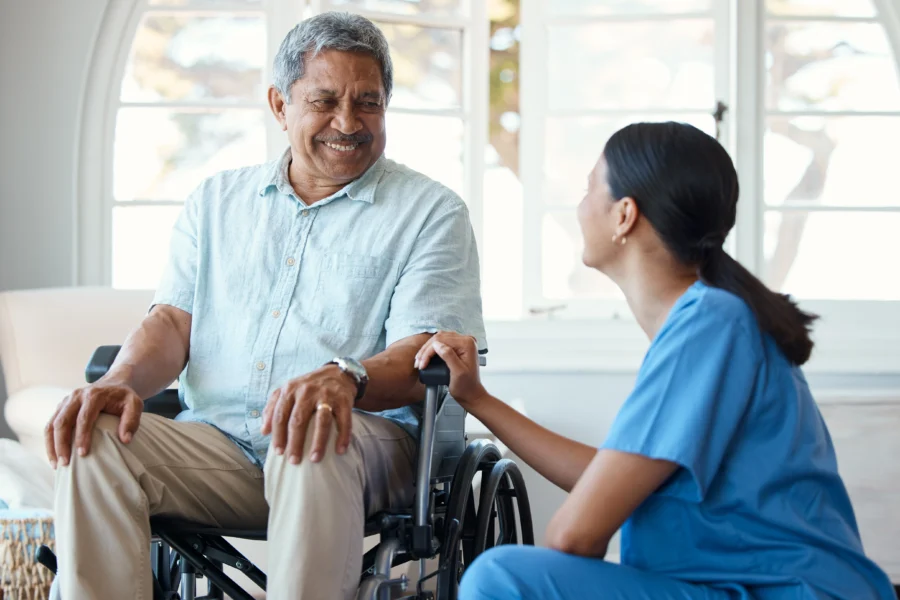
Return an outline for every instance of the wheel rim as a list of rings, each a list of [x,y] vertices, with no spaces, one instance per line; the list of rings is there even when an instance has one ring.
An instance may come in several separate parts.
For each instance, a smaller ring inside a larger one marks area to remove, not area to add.
[[[449,564],[458,566],[452,573],[448,572],[438,577],[438,600],[445,600],[456,597],[459,582],[465,569],[475,559],[475,534],[477,523],[474,494],[472,488],[472,480],[485,462],[499,461],[501,456],[498,448],[487,440],[482,439],[471,442],[464,452],[455,471],[444,523],[445,539],[449,533],[452,520],[457,519],[460,523],[460,539],[455,548],[450,548]],[[445,555],[441,554],[441,561],[445,561]]]
[[[518,531],[517,520],[522,530],[521,541],[526,544],[533,544],[533,532],[530,521],[530,506],[524,490],[524,481],[516,464],[508,459],[502,459],[493,466],[483,479],[478,513],[474,553],[475,557],[488,549],[500,545],[518,543],[520,537]],[[519,518],[515,515],[518,507]]]

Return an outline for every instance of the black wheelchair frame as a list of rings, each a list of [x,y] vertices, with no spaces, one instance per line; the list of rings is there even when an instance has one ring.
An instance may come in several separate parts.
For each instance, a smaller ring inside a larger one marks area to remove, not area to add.
[[[405,511],[381,513],[366,521],[365,536],[380,534],[380,543],[365,553],[356,600],[387,600],[396,591],[407,592],[410,583],[406,575],[391,579],[391,568],[419,560],[419,576],[415,591],[402,597],[411,600],[455,600],[461,575],[477,556],[493,545],[535,543],[529,502],[522,474],[514,461],[503,458],[497,446],[484,438],[467,443],[464,427],[466,411],[445,392],[450,380],[449,368],[436,356],[418,376],[426,388],[418,450],[415,503]],[[151,561],[154,578],[154,600],[216,600],[227,596],[235,600],[254,600],[252,596],[223,571],[226,565],[238,570],[261,589],[266,590],[266,575],[224,538],[266,540],[266,530],[219,529],[167,518],[151,518]],[[184,409],[175,390],[168,390],[145,401],[144,411],[172,419]],[[102,346],[95,351],[85,372],[88,383],[94,383],[110,369],[121,346]],[[36,559],[56,573],[56,558],[47,547],[40,548]],[[197,578],[208,578],[208,594],[196,596]],[[425,591],[426,582],[436,579],[435,591]],[[426,573],[427,561],[437,559],[437,567]],[[481,476],[480,497],[475,497],[474,484]]]

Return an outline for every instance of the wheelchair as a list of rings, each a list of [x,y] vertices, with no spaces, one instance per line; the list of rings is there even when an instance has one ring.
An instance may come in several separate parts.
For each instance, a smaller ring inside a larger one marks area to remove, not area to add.
[[[414,505],[405,511],[379,513],[365,522],[365,536],[380,535],[380,542],[365,554],[356,600],[386,600],[399,597],[409,600],[455,600],[463,572],[479,554],[494,546],[519,543],[533,545],[534,539],[529,500],[521,472],[514,461],[502,458],[499,448],[484,438],[467,443],[464,409],[446,392],[450,381],[449,368],[436,356],[418,376],[426,388],[418,450]],[[151,518],[151,564],[154,577],[154,600],[212,600],[217,599],[254,600],[253,596],[224,572],[225,565],[234,568],[265,591],[267,576],[224,538],[266,540],[266,530],[219,529],[167,518]],[[145,401],[144,411],[173,419],[183,408],[176,390],[167,390]],[[86,370],[87,383],[94,383],[110,369],[121,346],[102,346],[93,353]],[[418,560],[419,578],[413,591],[406,573],[392,579],[391,568]],[[38,549],[36,560],[56,573],[56,558],[47,547]],[[197,580],[206,577],[209,591],[197,597]],[[480,493],[476,499],[474,490],[480,477]],[[484,356],[478,362],[484,367]]]

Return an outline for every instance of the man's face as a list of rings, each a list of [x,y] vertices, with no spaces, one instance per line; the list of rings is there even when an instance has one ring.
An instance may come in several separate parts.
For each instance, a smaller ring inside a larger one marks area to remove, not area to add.
[[[293,156],[292,172],[325,184],[342,185],[358,178],[382,155],[386,144],[385,125],[386,101],[380,66],[375,58],[366,54],[328,50],[305,62],[305,73],[291,88],[291,104],[284,103],[276,89],[270,90],[270,101],[273,111],[289,138]]]

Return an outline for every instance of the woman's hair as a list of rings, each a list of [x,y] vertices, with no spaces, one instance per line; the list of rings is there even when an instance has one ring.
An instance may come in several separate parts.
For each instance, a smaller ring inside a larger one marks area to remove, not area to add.
[[[608,186],[616,201],[630,196],[675,257],[684,264],[696,267],[700,278],[706,284],[726,290],[743,299],[753,311],[761,329],[770,335],[792,363],[802,365],[809,359],[813,346],[809,333],[816,316],[803,311],[786,295],[774,292],[725,252],[723,244],[736,219],[736,208],[739,192],[737,173],[727,152],[714,138],[690,125],[670,122],[632,124],[616,132],[607,142],[604,153],[608,168]]]

